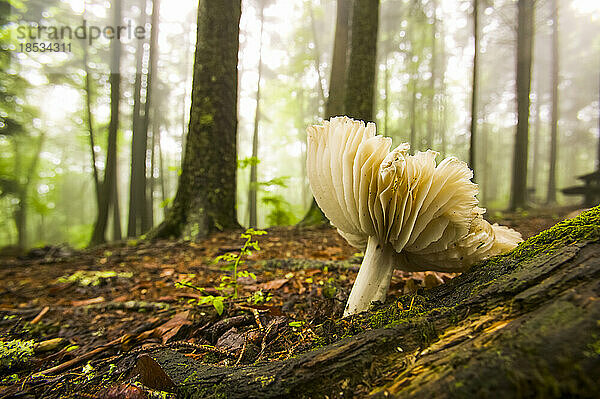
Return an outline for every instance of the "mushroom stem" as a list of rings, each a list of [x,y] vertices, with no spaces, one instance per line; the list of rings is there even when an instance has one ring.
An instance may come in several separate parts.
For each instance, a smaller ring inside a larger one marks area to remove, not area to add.
[[[389,244],[381,245],[375,236],[369,236],[364,258],[347,302],[343,317],[368,310],[371,302],[378,301],[384,302],[386,298],[394,267],[394,260],[396,253],[393,247]]]

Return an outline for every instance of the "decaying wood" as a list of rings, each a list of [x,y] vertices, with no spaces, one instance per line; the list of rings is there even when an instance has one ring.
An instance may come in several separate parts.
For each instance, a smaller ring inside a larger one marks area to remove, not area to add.
[[[400,298],[385,309],[357,316],[347,321],[348,331],[354,331],[355,335],[287,360],[237,367],[218,367],[202,363],[172,350],[161,350],[140,355],[136,369],[145,385],[159,389],[176,391],[179,397],[271,398],[276,397],[345,397],[360,396],[411,398],[480,397],[508,398],[521,397],[598,397],[600,390],[600,274],[600,244],[597,240],[598,225],[593,225],[594,237],[558,241],[552,253],[528,253],[500,258],[479,265],[448,283],[427,291],[417,299],[420,309],[398,314],[400,308],[408,309],[411,297]],[[363,331],[358,326],[379,324],[377,317],[385,317],[386,312],[398,315],[379,323],[387,327]]]

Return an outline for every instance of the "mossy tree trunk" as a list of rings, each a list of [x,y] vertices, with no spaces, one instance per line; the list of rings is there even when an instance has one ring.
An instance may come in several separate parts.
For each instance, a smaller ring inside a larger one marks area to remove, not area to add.
[[[349,117],[365,121],[373,121],[376,63],[378,22],[379,18],[379,0],[355,0],[353,8],[352,21],[351,50],[346,84],[345,103],[345,112]]]
[[[239,39],[239,23],[241,12],[241,0],[212,1],[200,0],[198,10],[197,35],[192,88],[192,100],[189,125],[181,174],[176,195],[172,206],[163,223],[149,233],[150,238],[185,237],[201,237],[215,231],[238,228],[236,212],[236,180],[237,158],[236,149],[237,113],[237,70]]]
[[[180,397],[272,398],[277,397],[354,397],[439,398],[598,397],[600,388],[600,323],[600,206],[574,219],[564,222],[522,244],[511,253],[479,264],[448,283],[412,296],[403,296],[378,309],[342,320],[332,320],[311,329],[323,347],[286,360],[238,367],[218,367],[201,363],[174,351],[163,350],[143,355],[138,359],[138,368],[144,384],[158,388],[177,391]]]

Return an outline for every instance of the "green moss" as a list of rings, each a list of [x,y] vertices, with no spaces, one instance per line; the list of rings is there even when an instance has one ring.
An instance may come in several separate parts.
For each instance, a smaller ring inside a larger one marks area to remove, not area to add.
[[[133,273],[129,272],[122,272],[118,273],[114,271],[83,271],[79,270],[71,275],[61,277],[56,280],[57,283],[75,283],[83,287],[92,286],[97,286],[106,282],[111,279],[122,278],[129,278],[133,277]]]
[[[35,342],[33,340],[29,341],[25,341],[18,339],[14,340],[6,341],[0,341],[0,370],[5,369],[9,370],[17,367],[21,367],[27,364],[33,355]]]
[[[598,338],[597,334],[592,334],[592,337],[593,341],[587,345],[587,350],[585,351],[585,355],[590,358],[592,358],[600,356],[600,338]]]
[[[529,238],[512,251],[505,255],[494,259],[496,262],[501,261],[506,262],[507,258],[522,261],[532,258],[542,253],[549,254],[563,247],[577,242],[586,241],[595,241],[600,240],[600,205],[581,214],[575,218],[565,220],[546,230],[533,237]]]

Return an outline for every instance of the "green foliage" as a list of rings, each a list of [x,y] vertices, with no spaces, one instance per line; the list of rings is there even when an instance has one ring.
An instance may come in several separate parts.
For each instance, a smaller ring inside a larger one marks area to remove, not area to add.
[[[269,196],[266,196],[261,199],[262,203],[271,207],[271,211],[267,216],[267,220],[269,224],[274,225],[289,225],[294,224],[297,220],[292,210],[289,202],[285,200],[283,196],[279,195],[273,195]]]
[[[246,240],[238,252],[230,252],[215,258],[214,262],[225,262],[221,268],[226,271],[231,271],[231,275],[221,275],[219,285],[214,287],[223,294],[218,296],[210,295],[202,295],[198,301],[198,305],[207,304],[212,305],[220,316],[224,312],[224,301],[228,299],[238,299],[238,277],[246,277],[256,280],[256,275],[251,272],[238,270],[239,266],[245,263],[244,258],[252,254],[252,251],[261,251],[257,240],[253,241],[254,236],[267,234],[267,232],[262,230],[257,230],[250,228],[239,236]],[[204,294],[206,290],[204,288],[196,286],[188,281],[176,282],[176,287],[187,287],[198,291]],[[263,295],[262,291],[257,291],[250,299],[255,303],[262,303],[268,301],[271,297]]]
[[[5,369],[9,370],[14,368],[23,366],[27,364],[33,355],[35,342],[33,340],[27,341],[16,339],[17,340],[4,341],[0,341],[0,369]]]
[[[229,252],[216,258],[215,262],[225,261],[224,269],[232,269],[232,274],[231,278],[226,278],[229,276],[222,276],[222,281],[220,285],[217,289],[233,289],[233,298],[238,298],[238,284],[237,280],[238,276],[256,279],[255,275],[246,271],[240,272],[238,273],[239,266],[246,262],[242,259],[252,254],[252,250],[261,251],[257,241],[252,241],[253,237],[266,234],[268,233],[265,231],[250,228],[240,235],[240,237],[246,240],[238,253]]]
[[[247,168],[249,166],[257,165],[261,162],[260,161],[257,157],[247,157],[243,159],[238,159],[237,164],[238,164],[238,168],[243,169]]]

